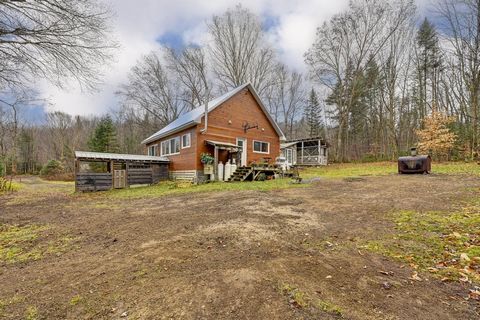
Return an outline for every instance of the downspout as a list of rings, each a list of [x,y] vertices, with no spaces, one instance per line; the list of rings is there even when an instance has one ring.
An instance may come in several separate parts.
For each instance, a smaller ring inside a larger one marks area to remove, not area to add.
[[[205,104],[204,117],[204,128],[199,131],[203,134],[206,134],[207,130],[208,122],[208,100]]]

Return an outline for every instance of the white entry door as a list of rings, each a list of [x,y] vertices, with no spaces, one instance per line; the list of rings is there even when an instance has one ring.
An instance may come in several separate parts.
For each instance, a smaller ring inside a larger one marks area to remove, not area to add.
[[[293,150],[288,148],[286,150],[286,162],[288,166],[292,166],[293,164]]]
[[[240,166],[246,166],[247,164],[247,149],[246,151],[247,146],[247,142],[246,138],[237,138],[237,145],[241,150],[241,158],[240,156],[241,161]]]

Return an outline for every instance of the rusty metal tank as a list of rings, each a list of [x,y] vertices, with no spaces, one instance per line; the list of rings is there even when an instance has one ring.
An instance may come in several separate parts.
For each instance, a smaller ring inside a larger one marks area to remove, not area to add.
[[[398,157],[398,174],[417,173],[431,173],[431,157],[428,155],[417,155],[416,148],[411,148],[411,156]]]

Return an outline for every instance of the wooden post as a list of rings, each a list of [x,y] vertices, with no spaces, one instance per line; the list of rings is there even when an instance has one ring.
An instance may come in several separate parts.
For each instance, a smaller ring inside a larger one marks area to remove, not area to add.
[[[76,158],[74,161],[74,171],[75,187],[75,192],[79,191],[78,190],[77,183],[77,177],[79,161]]]
[[[114,189],[114,163],[112,159],[110,162],[110,170],[112,177],[112,184],[111,189]]]
[[[321,140],[319,140],[317,141],[318,145],[318,161],[317,159],[318,164],[321,164],[322,163],[321,156],[322,158],[321,151]]]
[[[304,161],[304,141],[302,141],[301,146],[301,162],[303,165]]]
[[[125,167],[125,184],[126,188],[129,188],[128,171],[129,171],[129,163],[127,160]]]

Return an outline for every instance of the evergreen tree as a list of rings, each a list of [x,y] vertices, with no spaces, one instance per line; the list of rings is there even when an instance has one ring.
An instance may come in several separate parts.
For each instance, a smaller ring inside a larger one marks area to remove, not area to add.
[[[430,103],[432,110],[436,110],[438,102],[438,97],[437,97],[439,73],[441,68],[441,53],[438,36],[435,27],[425,18],[418,31],[416,39],[417,49],[417,80],[419,91],[418,104],[421,110],[420,114],[422,118],[426,116],[427,112],[427,105]],[[430,88],[430,100],[428,96],[429,86]]]
[[[116,130],[113,122],[111,118],[107,115],[101,119],[96,127],[94,132],[92,136],[88,142],[88,146],[91,151],[102,152],[118,152],[119,150],[116,134]]]
[[[304,117],[306,121],[308,128],[309,136],[314,137],[320,135],[321,128],[322,124],[321,117],[321,110],[317,95],[312,87],[309,97],[306,108],[305,109],[305,113]]]

